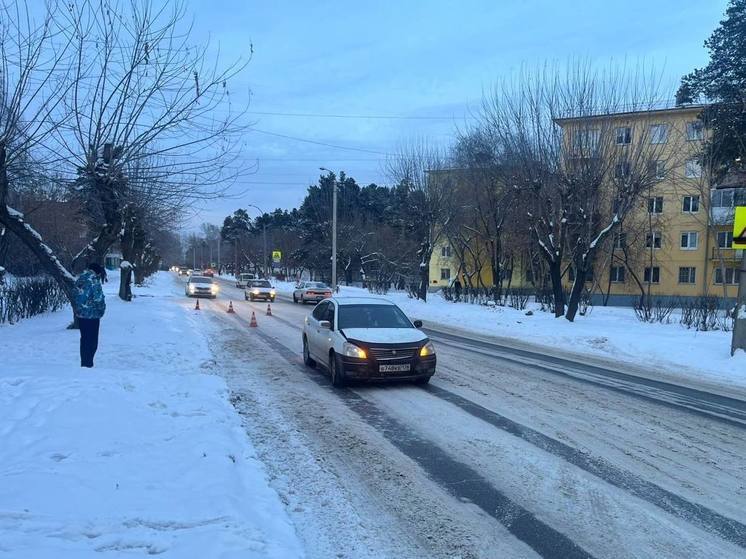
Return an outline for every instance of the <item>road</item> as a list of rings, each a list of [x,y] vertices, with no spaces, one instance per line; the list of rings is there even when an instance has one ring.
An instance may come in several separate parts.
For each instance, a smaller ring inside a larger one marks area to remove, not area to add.
[[[282,298],[272,305],[273,317],[265,316],[266,304],[244,302],[242,292],[223,280],[218,300],[201,300],[201,315],[214,357],[204,371],[225,377],[234,403],[278,493],[285,502],[311,557],[597,557],[713,558],[742,557],[746,551],[746,433],[744,402],[688,388],[637,378],[595,366],[497,347],[484,340],[466,340],[456,332],[430,332],[438,350],[438,372],[428,388],[404,385],[332,388],[324,372],[304,368],[300,357],[302,320],[311,309]],[[259,328],[248,328],[251,311],[256,313]],[[225,312],[231,299],[237,313]],[[185,297],[179,304],[193,306]]]

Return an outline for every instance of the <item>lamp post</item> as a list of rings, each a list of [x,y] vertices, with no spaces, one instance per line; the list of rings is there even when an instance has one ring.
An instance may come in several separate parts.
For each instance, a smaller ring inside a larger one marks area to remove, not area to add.
[[[262,267],[265,278],[268,277],[267,268],[267,247],[266,224],[266,219],[263,224],[263,263]],[[265,213],[263,210],[257,206],[252,204],[248,204],[248,206],[257,209],[263,216]]]
[[[335,178],[332,185],[332,252],[331,259],[332,271],[331,288],[333,292],[336,292],[337,282],[337,213],[337,189],[336,178]],[[319,170],[330,173],[329,174],[331,178],[333,176],[333,172],[325,167],[320,167]]]

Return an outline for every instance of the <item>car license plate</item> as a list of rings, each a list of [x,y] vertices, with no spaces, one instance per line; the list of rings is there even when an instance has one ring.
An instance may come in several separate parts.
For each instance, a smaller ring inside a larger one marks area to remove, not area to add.
[[[379,365],[379,372],[383,373],[386,372],[405,372],[410,370],[410,364],[393,364],[389,365]]]

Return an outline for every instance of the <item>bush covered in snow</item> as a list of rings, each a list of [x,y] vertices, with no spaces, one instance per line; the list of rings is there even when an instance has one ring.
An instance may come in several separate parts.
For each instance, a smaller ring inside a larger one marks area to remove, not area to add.
[[[41,276],[28,278],[15,278],[12,283],[6,282],[0,285],[0,323],[14,323],[22,319],[43,313],[56,311],[66,306],[68,301],[64,293],[57,283],[51,277]]]

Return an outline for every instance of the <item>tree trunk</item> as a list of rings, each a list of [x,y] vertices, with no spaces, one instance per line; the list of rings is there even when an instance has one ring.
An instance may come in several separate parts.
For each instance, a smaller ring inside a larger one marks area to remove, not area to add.
[[[565,313],[565,302],[564,291],[562,285],[562,277],[561,262],[557,261],[549,262],[549,270],[553,293],[554,303],[554,313],[556,318],[563,316]]]
[[[130,265],[120,267],[121,272],[120,277],[119,298],[125,301],[131,301],[132,297],[131,288],[131,284],[132,268]]]

